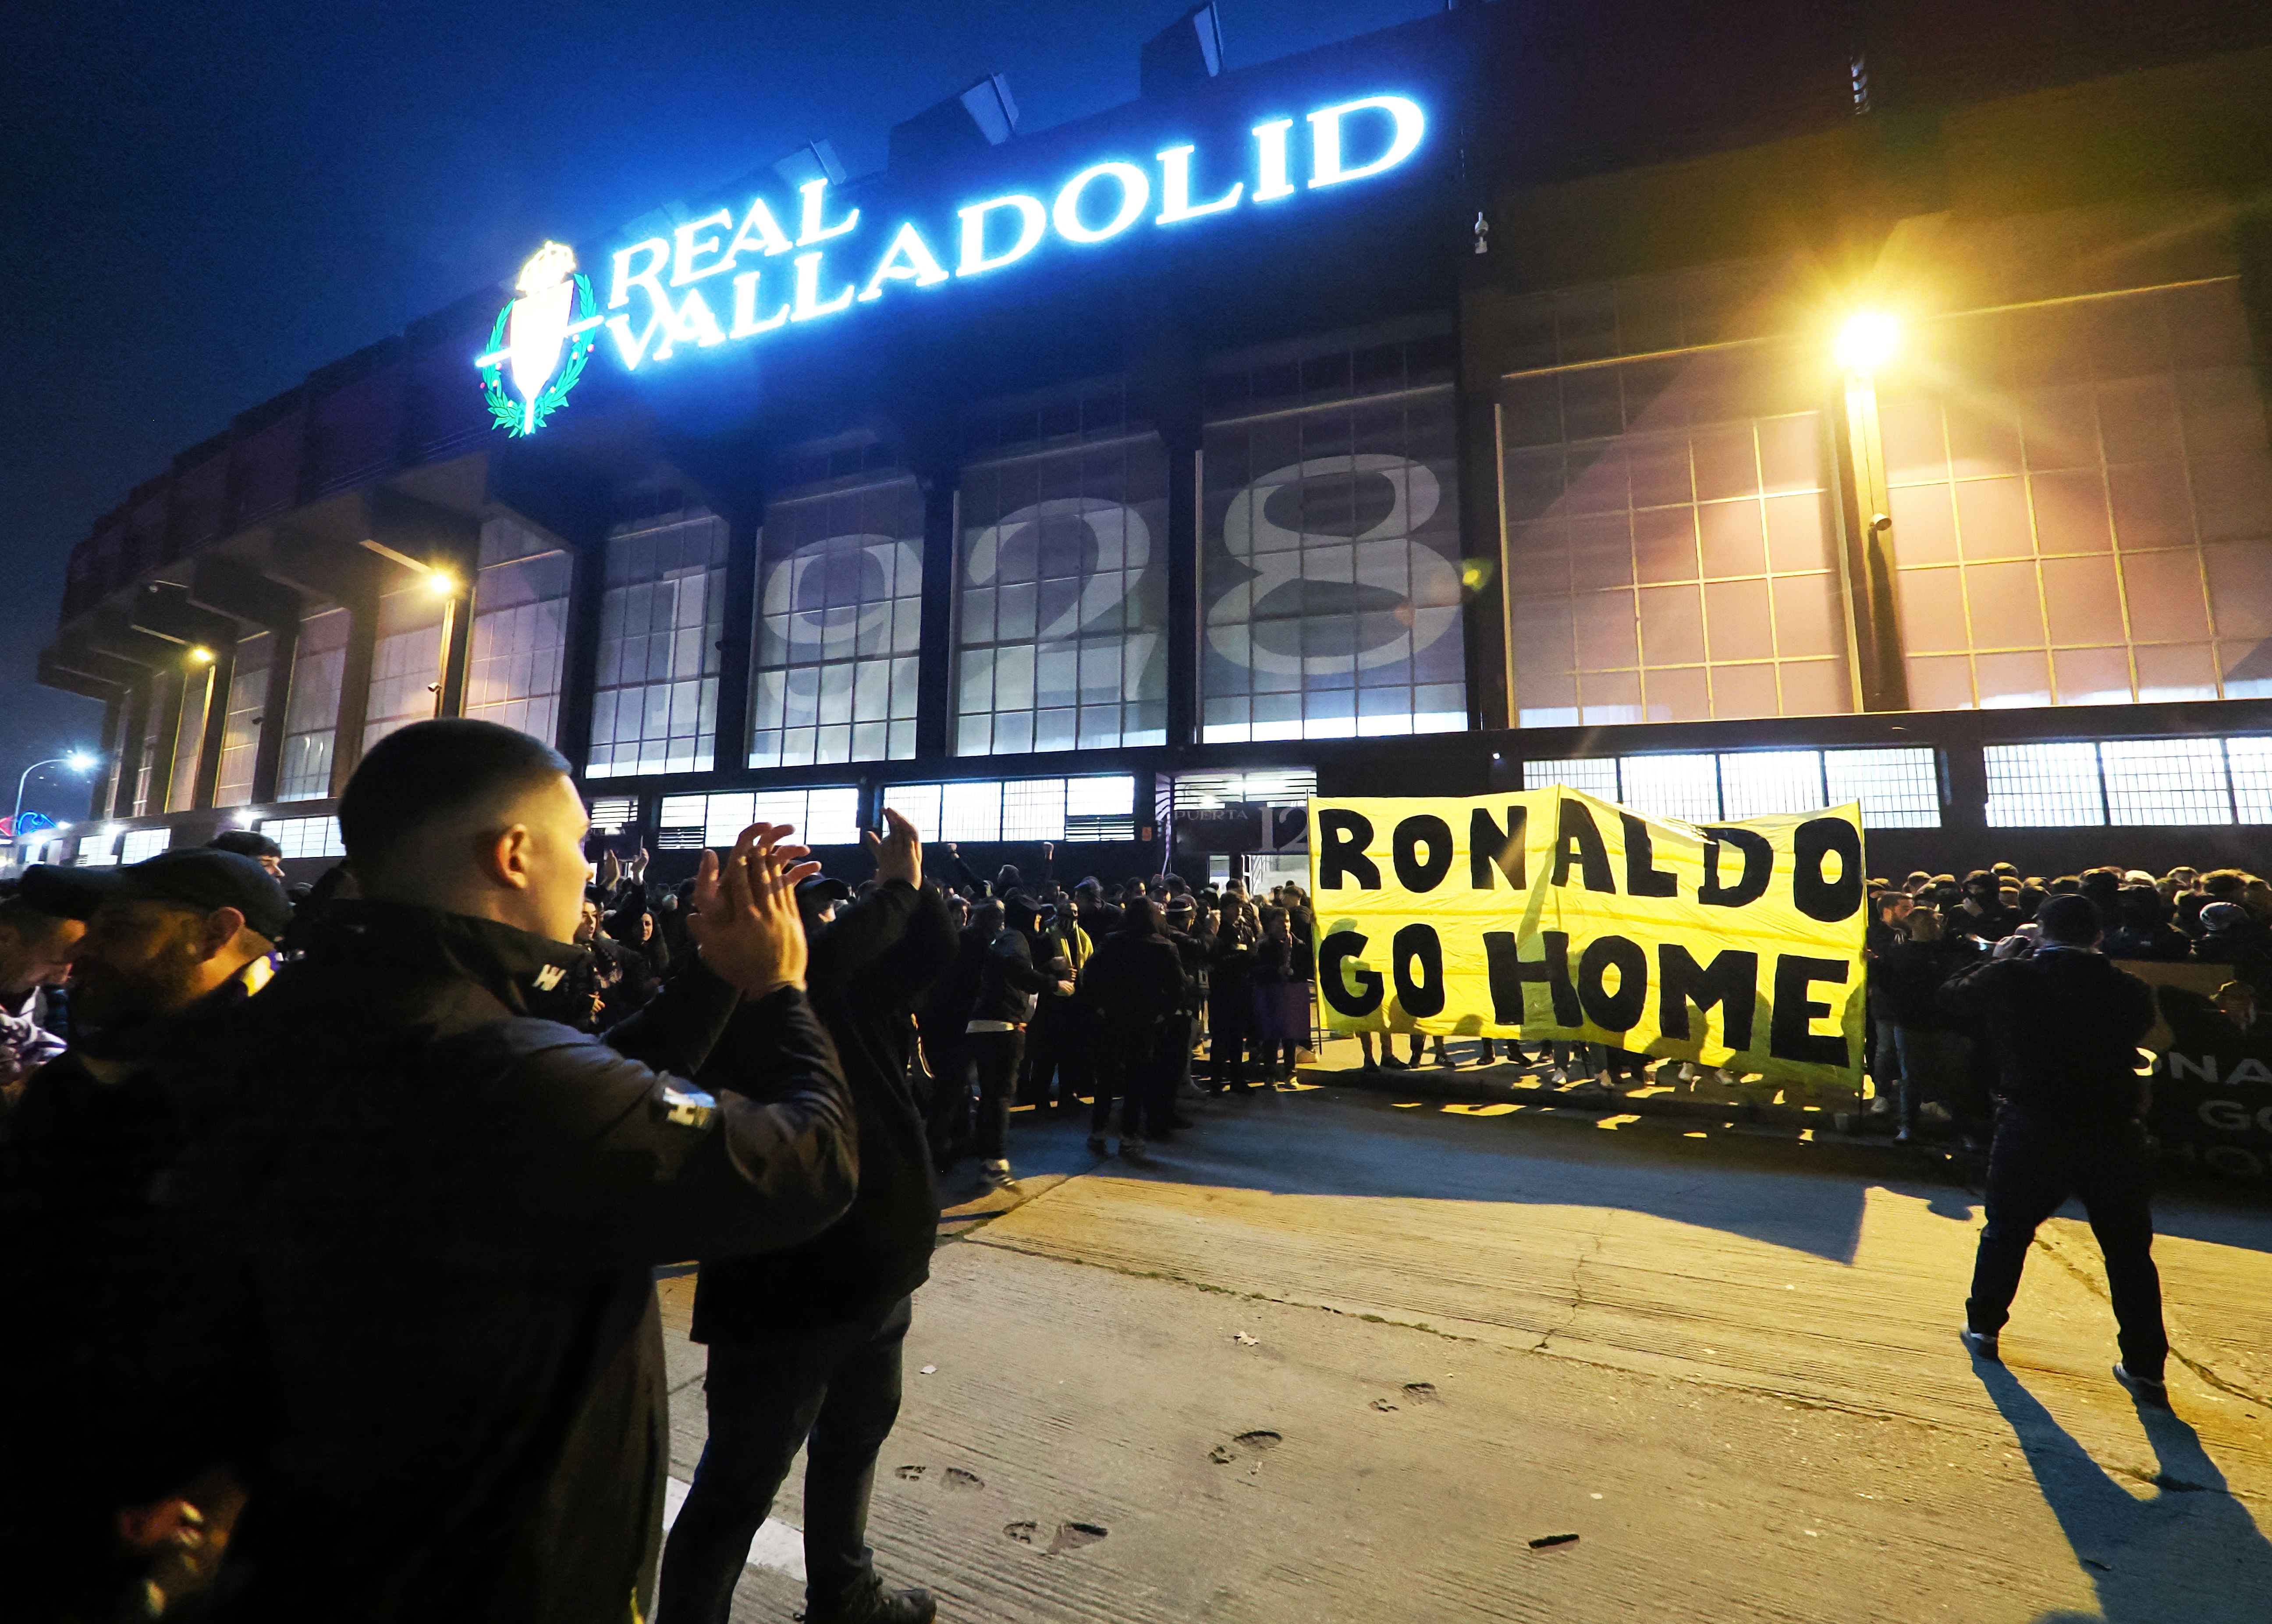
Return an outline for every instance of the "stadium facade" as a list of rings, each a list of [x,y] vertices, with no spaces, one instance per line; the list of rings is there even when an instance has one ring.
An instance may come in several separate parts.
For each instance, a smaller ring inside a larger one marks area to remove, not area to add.
[[[847,178],[824,142],[594,242],[533,243],[496,284],[258,405],[131,494],[75,548],[44,683],[105,700],[105,767],[86,819],[23,856],[108,864],[256,823],[310,864],[337,851],[333,801],[363,750],[433,714],[485,716],[546,737],[576,764],[603,830],[682,854],[768,812],[844,844],[887,798],[978,864],[1059,840],[1061,878],[1299,848],[1301,820],[1271,813],[1308,793],[1477,793],[1558,780],[1695,821],[1860,799],[1877,872],[2014,857],[2049,872],[2094,861],[2246,861],[2272,822],[2272,13],[2238,4],[1828,7],[1797,2],[1676,7],[1474,5],[1301,56],[1225,71],[1208,11],[1145,45],[1140,100],[1065,127],[1021,133],[1009,86],[990,78],[894,129],[886,170]]]

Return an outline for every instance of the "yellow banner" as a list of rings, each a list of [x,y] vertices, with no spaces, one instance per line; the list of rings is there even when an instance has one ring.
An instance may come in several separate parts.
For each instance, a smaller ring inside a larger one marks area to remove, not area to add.
[[[1373,797],[1310,801],[1311,872],[1321,1004],[1333,1031],[1405,1031],[1588,1041],[1796,1081],[1858,1085],[1865,1017],[1863,945],[1868,916],[1859,805],[1701,826],[1642,815],[1565,787],[1469,798]]]

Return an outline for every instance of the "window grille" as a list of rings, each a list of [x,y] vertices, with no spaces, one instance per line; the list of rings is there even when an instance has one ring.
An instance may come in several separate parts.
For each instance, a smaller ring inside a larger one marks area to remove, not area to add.
[[[346,855],[337,819],[327,817],[306,817],[267,819],[258,823],[258,832],[280,845],[285,859],[340,857]]]
[[[1984,751],[1988,792],[1985,820],[1990,827],[2044,827],[2102,826],[2107,821],[2097,746],[2090,742],[1987,746]]]

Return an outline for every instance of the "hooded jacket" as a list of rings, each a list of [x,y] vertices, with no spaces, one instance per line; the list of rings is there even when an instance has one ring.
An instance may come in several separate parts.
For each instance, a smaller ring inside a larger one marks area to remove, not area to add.
[[[827,1039],[796,990],[748,1002],[696,960],[645,1010],[602,1040],[531,1014],[580,950],[486,921],[387,903],[342,904],[302,960],[246,1005],[232,1069],[236,1099],[225,1126],[184,1164],[182,1200],[237,1264],[228,1317],[265,1378],[238,1460],[251,1498],[229,1552],[251,1619],[442,1619],[612,1624],[650,1613],[670,1441],[654,1265],[788,1246],[809,1238],[844,1211],[857,1177],[850,1105]],[[721,1089],[713,1099],[681,1080],[706,1067]]]

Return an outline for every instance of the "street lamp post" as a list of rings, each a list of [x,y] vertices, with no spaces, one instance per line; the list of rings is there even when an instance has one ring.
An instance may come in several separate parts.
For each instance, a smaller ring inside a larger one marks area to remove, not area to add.
[[[86,752],[72,752],[64,757],[52,758],[34,763],[20,775],[14,810],[9,826],[11,848],[20,848],[21,841],[18,830],[26,783],[31,774],[49,765],[67,765],[75,772],[86,773],[95,762],[95,758]]]

